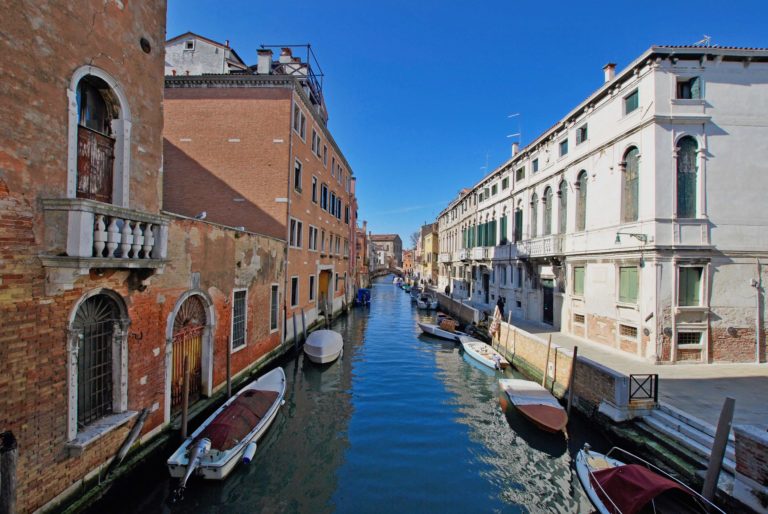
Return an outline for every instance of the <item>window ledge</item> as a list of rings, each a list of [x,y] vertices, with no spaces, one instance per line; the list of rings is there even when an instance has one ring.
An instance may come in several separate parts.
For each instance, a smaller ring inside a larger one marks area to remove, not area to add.
[[[248,346],[245,342],[236,347],[232,347],[230,354],[234,354],[244,349]]]
[[[104,436],[129,422],[138,416],[138,411],[125,411],[125,412],[108,415],[89,425],[84,429],[79,431],[76,437],[65,445],[70,457],[76,457],[81,455],[87,447]]]
[[[705,313],[710,309],[705,306],[677,306],[675,310],[675,314],[686,313]]]
[[[630,303],[619,301],[616,302],[616,307],[619,308],[627,309],[638,310],[638,305],[635,303]]]

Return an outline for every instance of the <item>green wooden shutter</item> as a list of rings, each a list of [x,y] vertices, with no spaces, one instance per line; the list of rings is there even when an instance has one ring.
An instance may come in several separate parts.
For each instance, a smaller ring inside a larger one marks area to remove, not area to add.
[[[514,237],[516,242],[522,240],[523,222],[523,213],[522,209],[515,210],[515,218]]]
[[[632,303],[636,303],[638,294],[638,272],[637,267],[622,267],[620,270],[620,278],[619,299],[621,302]]]
[[[574,294],[579,296],[583,295],[584,291],[584,275],[585,267],[574,267],[574,283],[573,290]]]
[[[701,90],[701,83],[699,77],[695,77],[690,80],[691,95],[691,99],[702,99]]]

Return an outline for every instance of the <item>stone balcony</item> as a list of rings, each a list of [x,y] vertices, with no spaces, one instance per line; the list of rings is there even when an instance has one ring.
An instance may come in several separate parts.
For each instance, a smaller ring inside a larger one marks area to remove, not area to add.
[[[169,218],[163,215],[146,213],[92,200],[91,199],[46,199],[42,201],[45,219],[45,235],[44,250],[40,257],[48,277],[47,284],[61,290],[71,289],[77,276],[88,274],[91,269],[126,269],[149,270],[148,276],[155,272],[161,272],[166,262],[167,252]]]
[[[517,256],[522,258],[527,257],[544,257],[560,255],[563,253],[563,234],[556,234],[537,238],[520,241],[516,243]]]

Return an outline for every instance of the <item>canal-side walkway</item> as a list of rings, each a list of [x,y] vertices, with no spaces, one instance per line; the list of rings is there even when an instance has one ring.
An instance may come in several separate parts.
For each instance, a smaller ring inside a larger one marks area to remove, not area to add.
[[[768,403],[765,399],[765,393],[768,389],[768,364],[691,364],[657,365],[640,358],[589,340],[554,331],[550,326],[512,317],[512,325],[546,340],[551,334],[552,342],[568,350],[578,345],[578,354],[623,374],[659,374],[659,401],[669,404],[686,413],[712,425],[716,425],[724,399],[729,396],[737,400],[733,424],[751,424],[768,426]]]

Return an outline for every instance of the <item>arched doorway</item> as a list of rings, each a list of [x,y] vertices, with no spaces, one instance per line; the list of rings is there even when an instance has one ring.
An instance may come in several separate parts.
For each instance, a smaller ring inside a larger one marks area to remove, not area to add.
[[[172,332],[171,414],[176,414],[181,410],[183,397],[184,363],[186,357],[189,363],[190,374],[189,395],[189,403],[192,404],[200,398],[203,391],[203,345],[208,325],[208,318],[205,305],[201,296],[197,295],[191,295],[185,299],[178,309],[174,318]]]

